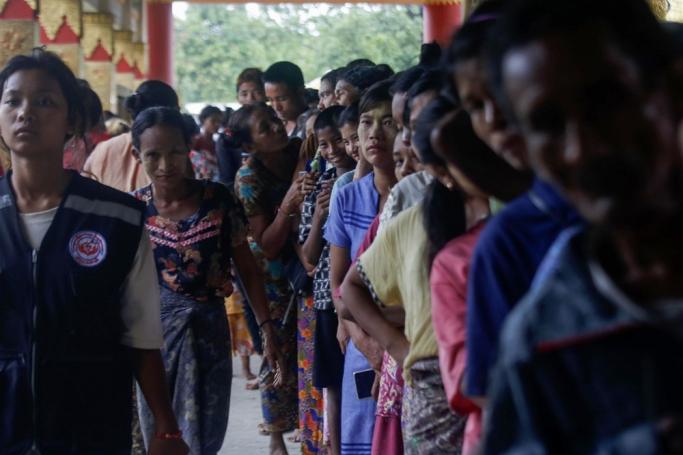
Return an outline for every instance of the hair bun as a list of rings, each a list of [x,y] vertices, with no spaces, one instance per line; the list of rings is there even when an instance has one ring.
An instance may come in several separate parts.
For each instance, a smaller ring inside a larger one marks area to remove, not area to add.
[[[144,95],[138,92],[134,92],[134,93],[127,97],[124,102],[124,106],[126,110],[130,113],[132,117],[135,117],[145,108]]]

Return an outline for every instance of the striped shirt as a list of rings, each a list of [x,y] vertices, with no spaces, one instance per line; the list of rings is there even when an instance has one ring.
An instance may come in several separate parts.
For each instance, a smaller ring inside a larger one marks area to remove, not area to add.
[[[379,194],[374,185],[374,173],[370,173],[364,177],[340,189],[330,205],[329,216],[324,237],[331,245],[348,249],[350,254],[349,259],[355,258],[357,251],[361,244],[369,227],[377,215],[379,206]]]

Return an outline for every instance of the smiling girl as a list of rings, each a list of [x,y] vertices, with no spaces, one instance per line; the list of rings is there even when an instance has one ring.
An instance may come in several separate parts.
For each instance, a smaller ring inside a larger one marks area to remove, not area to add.
[[[337,319],[334,309],[329,281],[329,245],[323,238],[324,226],[328,217],[332,185],[339,176],[352,170],[355,165],[353,158],[346,153],[341,133],[337,124],[344,108],[340,106],[332,106],[320,113],[315,121],[314,129],[321,154],[332,167],[321,174],[313,190],[304,199],[301,221],[299,227],[299,242],[302,246],[302,252],[307,261],[315,267],[313,285],[313,300],[309,306],[301,309],[299,319],[301,324],[304,319],[311,318],[310,326],[314,327],[313,339],[304,340],[300,345],[311,346],[306,352],[307,365],[312,365],[312,371],[306,372],[308,381],[318,389],[327,388],[327,411],[330,445],[330,450],[333,455],[339,453],[340,441],[339,435],[340,429],[339,419],[340,389],[343,366],[343,357],[336,339]],[[304,429],[304,444],[309,430]],[[302,394],[300,390],[300,409],[302,406]]]
[[[301,140],[288,138],[284,126],[272,108],[263,104],[246,105],[234,113],[230,121],[233,146],[244,148],[250,155],[246,162],[238,171],[235,183],[235,192],[243,207],[249,223],[251,240],[250,245],[264,275],[271,316],[261,327],[273,327],[284,358],[278,369],[262,368],[260,374],[262,409],[265,423],[260,426],[262,433],[269,434],[271,454],[283,455],[287,453],[282,434],[297,428],[297,369],[296,323],[287,309],[292,298],[292,291],[285,275],[284,264],[294,256],[292,236],[298,226],[298,215],[302,197],[300,189],[303,178],[294,179],[295,171],[299,165],[298,159]]]

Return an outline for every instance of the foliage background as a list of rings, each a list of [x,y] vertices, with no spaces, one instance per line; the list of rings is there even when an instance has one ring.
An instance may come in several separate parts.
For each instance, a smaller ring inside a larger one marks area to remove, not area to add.
[[[281,60],[291,60],[302,68],[306,81],[314,80],[329,70],[341,66],[356,58],[368,58],[378,63],[388,63],[396,72],[417,63],[423,29],[420,6],[380,5],[226,5],[189,4],[184,18],[175,17],[175,52],[176,84],[183,103],[204,101],[226,103],[235,101],[235,79],[242,69],[251,66],[266,68],[269,64]]]

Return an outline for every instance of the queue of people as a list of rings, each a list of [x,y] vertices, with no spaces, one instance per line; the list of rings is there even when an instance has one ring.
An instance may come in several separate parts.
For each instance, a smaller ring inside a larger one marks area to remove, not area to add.
[[[418,65],[398,71],[362,58],[323,74],[317,95],[306,89],[301,68],[288,60],[242,71],[234,89],[241,108],[225,112],[207,105],[197,122],[180,113],[176,91],[162,81],[145,81],[125,103],[133,121],[129,131],[105,140],[101,104],[56,55],[42,50],[13,58],[0,73],[0,131],[10,159],[1,160],[0,207],[0,454],[216,454],[224,444],[230,412],[233,355],[239,355],[248,386],[259,390],[263,421],[254,427],[254,437],[268,436],[271,455],[287,454],[285,436],[292,431],[304,454],[683,454],[683,295],[679,243],[683,217],[682,29],[658,22],[644,0],[554,2],[545,0],[483,0],[443,50],[434,44],[423,45]],[[264,359],[254,376],[249,359],[256,352]]]

